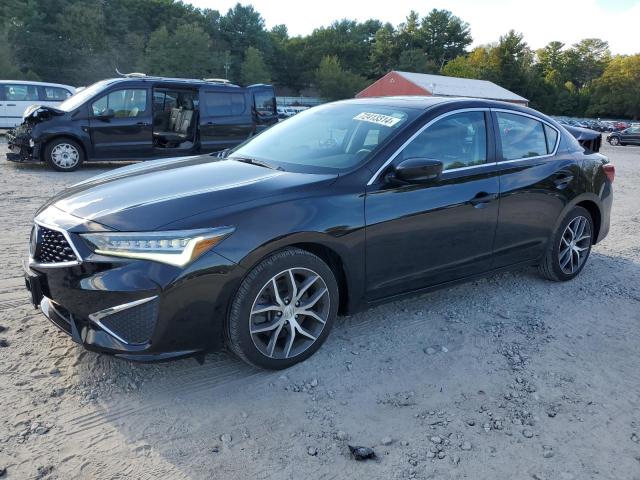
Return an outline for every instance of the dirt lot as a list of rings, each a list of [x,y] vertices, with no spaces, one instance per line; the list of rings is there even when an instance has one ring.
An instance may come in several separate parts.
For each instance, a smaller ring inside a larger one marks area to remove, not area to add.
[[[70,184],[103,171],[106,167],[90,167],[72,174],[61,174],[37,167],[15,166],[4,161],[4,146],[0,145],[0,217],[4,230],[0,262],[0,438],[0,475],[10,479],[45,478],[344,479],[436,478],[441,479],[640,479],[640,147],[603,147],[618,168],[611,235],[595,249],[581,277],[565,285],[546,282],[533,270],[502,274],[339,319],[326,344],[308,361],[282,373],[253,370],[226,353],[210,354],[202,367],[192,359],[149,365],[131,363],[83,351],[29,306],[20,271],[33,211],[50,196]],[[349,456],[348,444],[374,447],[378,459],[359,463]]]

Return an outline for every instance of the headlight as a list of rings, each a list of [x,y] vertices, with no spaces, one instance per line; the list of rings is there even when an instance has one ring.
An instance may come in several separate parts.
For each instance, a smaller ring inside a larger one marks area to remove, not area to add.
[[[184,266],[215,246],[236,230],[232,227],[217,227],[219,228],[192,230],[152,232],[108,232],[79,234],[80,236],[89,242],[94,248],[95,253],[111,256],[150,260],[177,266]]]

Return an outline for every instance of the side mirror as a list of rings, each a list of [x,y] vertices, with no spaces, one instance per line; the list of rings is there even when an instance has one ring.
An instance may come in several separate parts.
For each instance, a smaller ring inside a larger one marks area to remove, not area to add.
[[[443,164],[441,161],[424,158],[410,158],[400,162],[392,173],[390,180],[400,183],[407,184],[415,184],[428,183],[437,179],[441,176],[443,169]]]

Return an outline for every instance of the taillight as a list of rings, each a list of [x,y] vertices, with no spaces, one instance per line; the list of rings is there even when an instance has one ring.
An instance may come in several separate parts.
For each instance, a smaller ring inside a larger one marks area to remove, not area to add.
[[[615,178],[615,166],[611,163],[603,165],[603,171],[612,184]]]

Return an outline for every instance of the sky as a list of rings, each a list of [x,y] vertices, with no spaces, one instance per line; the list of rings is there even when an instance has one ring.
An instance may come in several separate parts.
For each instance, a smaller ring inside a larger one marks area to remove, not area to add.
[[[494,42],[511,28],[524,34],[525,41],[534,49],[541,48],[551,41],[558,40],[570,45],[584,38],[598,37],[608,41],[613,54],[631,54],[640,52],[640,37],[638,33],[640,17],[640,0],[530,0],[526,1],[502,0],[435,0],[423,2],[411,0],[239,0],[243,5],[251,4],[260,12],[268,28],[278,24],[287,24],[290,36],[310,34],[314,28],[330,25],[334,20],[346,18],[362,21],[372,18],[398,26],[413,8],[423,17],[433,8],[450,10],[469,24],[474,41],[473,46]],[[238,0],[183,0],[200,8],[212,8],[224,13],[236,4]]]

